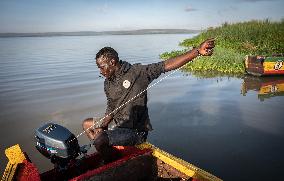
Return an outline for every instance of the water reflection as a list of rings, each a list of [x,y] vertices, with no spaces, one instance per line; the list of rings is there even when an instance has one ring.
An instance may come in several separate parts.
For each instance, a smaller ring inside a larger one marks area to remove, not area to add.
[[[284,96],[284,77],[282,76],[262,77],[248,76],[244,76],[242,85],[241,90],[242,95],[245,97],[249,90],[250,91],[254,91],[258,92],[258,99],[261,101],[265,101],[263,100],[269,99],[276,96]]]

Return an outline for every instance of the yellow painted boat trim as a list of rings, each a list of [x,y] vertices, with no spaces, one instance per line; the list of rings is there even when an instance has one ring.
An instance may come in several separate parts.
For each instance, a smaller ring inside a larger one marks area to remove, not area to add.
[[[220,181],[222,180],[213,175],[189,163],[170,154],[162,150],[147,142],[141,144],[136,146],[137,147],[140,149],[142,149],[147,148],[152,149],[153,152],[152,155],[157,158],[161,160],[167,164],[173,167],[179,171],[193,178],[201,180]]]
[[[276,71],[274,67],[275,67],[276,64],[278,64],[278,62],[265,62],[263,63],[264,71]],[[281,66],[281,68],[277,70],[284,70],[284,66]]]
[[[12,181],[17,168],[18,164],[22,163],[26,158],[24,154],[20,148],[21,147],[17,144],[5,150],[5,153],[9,161],[8,162],[3,175],[1,181]]]

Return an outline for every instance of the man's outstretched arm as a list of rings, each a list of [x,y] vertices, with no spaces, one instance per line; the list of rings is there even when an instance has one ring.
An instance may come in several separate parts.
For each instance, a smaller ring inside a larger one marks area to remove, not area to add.
[[[212,37],[212,39],[209,39],[200,44],[200,46],[189,51],[183,54],[173,58],[171,58],[165,61],[165,71],[170,71],[178,68],[182,66],[195,58],[200,55],[205,56],[211,56],[213,52],[213,48],[215,47],[214,42],[215,41]]]

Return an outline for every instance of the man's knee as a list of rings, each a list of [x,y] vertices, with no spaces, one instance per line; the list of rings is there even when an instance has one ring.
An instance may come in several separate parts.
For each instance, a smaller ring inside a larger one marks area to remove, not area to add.
[[[88,118],[86,119],[82,122],[82,126],[84,130],[86,130],[92,126],[93,124],[93,118]]]

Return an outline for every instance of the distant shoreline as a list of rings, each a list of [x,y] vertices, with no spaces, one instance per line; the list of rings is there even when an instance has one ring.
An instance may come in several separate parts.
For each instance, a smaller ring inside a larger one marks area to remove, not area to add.
[[[62,36],[91,36],[110,35],[136,35],[155,34],[187,34],[198,33],[202,30],[198,30],[178,29],[141,29],[139,30],[117,31],[103,31],[99,32],[95,31],[88,31],[68,32],[53,32],[33,33],[0,33],[0,38],[13,37],[43,37]]]

